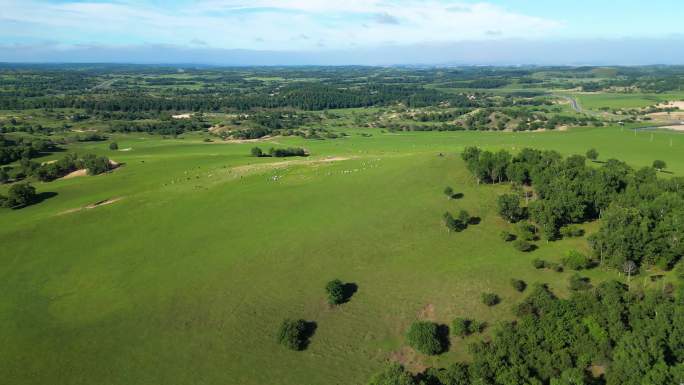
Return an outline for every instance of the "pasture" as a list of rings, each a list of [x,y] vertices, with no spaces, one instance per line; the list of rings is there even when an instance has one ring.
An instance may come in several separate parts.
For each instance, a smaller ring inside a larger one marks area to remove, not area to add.
[[[508,186],[477,185],[459,157],[461,149],[470,145],[515,151],[525,147],[556,150],[568,156],[596,147],[602,160],[617,158],[639,168],[662,158],[675,176],[684,174],[684,135],[668,131],[635,132],[627,128],[608,127],[532,133],[474,132],[385,133],[378,130],[348,130],[349,138],[322,141],[279,137],[255,143],[204,143],[202,134],[186,134],[175,140],[142,134],[115,135],[121,151],[109,151],[105,142],[70,144],[69,151],[103,154],[125,165],[110,174],[34,184],[39,191],[57,194],[38,204],[21,210],[0,212],[1,273],[0,322],[0,377],[11,384],[219,384],[361,384],[389,358],[416,369],[467,358],[466,345],[472,338],[452,337],[450,352],[434,358],[415,354],[404,345],[404,331],[415,319],[429,319],[448,324],[457,316],[467,316],[492,324],[513,317],[509,309],[524,296],[510,287],[510,278],[547,283],[559,294],[565,294],[570,272],[537,271],[530,264],[535,257],[558,262],[568,249],[587,249],[585,238],[539,243],[539,249],[529,254],[518,252],[499,238],[499,233],[511,227],[496,214],[496,197]],[[314,321],[318,325],[307,351],[291,353],[274,342],[279,322],[288,317]],[[349,303],[333,309],[325,303],[324,283],[334,278],[357,284],[358,290]],[[312,156],[286,161],[248,156],[251,146],[304,146]],[[482,221],[457,234],[447,232],[440,219],[445,210],[465,209]],[[480,303],[481,292],[499,293],[502,303],[492,308]],[[616,272],[597,269],[585,273],[594,281],[620,277]],[[603,106],[608,100],[581,95],[580,100],[587,109]],[[634,107],[651,99],[612,99],[611,103]],[[448,184],[464,198],[448,201],[442,192]],[[640,276],[633,285],[654,285]],[[108,201],[112,203],[88,209],[91,204]]]

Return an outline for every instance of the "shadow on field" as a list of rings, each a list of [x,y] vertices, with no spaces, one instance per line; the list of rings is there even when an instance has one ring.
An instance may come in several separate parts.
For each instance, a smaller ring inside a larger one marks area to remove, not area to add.
[[[439,341],[441,346],[441,350],[440,354],[448,352],[450,348],[450,338],[449,340],[450,329],[448,325],[442,324],[437,324],[437,337]]]
[[[308,347],[311,341],[310,342],[311,339],[314,335],[317,329],[317,323],[314,321],[306,321],[305,324],[304,332],[303,333],[304,341],[301,346],[301,350],[306,350]]]
[[[481,218],[479,217],[471,217],[468,224],[471,225],[479,225],[481,222]]]
[[[346,303],[350,301],[353,296],[358,290],[358,285],[355,283],[345,283],[343,286],[343,299],[342,303]]]
[[[28,204],[25,205],[12,207],[12,210],[18,210],[27,207],[42,203],[44,201],[54,197],[58,195],[56,192],[43,192],[36,194],[35,198]]]
[[[456,200],[462,199],[464,198],[464,194],[462,193],[456,193],[450,196],[451,199]]]

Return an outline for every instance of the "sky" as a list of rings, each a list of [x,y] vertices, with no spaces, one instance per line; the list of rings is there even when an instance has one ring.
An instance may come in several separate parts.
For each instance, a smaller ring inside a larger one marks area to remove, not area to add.
[[[0,0],[0,62],[98,62],[232,64],[553,64],[684,64],[684,54],[676,51],[684,40],[684,0],[584,0],[564,1],[542,0],[249,0],[86,0]]]

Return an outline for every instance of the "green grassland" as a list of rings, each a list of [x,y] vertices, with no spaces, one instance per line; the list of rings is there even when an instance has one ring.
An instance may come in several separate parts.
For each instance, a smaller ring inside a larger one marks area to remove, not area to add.
[[[684,99],[684,93],[670,93],[656,94],[634,93],[613,93],[602,92],[598,93],[588,93],[575,95],[579,101],[582,107],[593,110],[597,110],[603,107],[614,109],[622,109],[641,108],[651,106],[670,101],[680,100]]]
[[[201,134],[186,134],[174,140],[140,133],[113,137],[124,151],[108,151],[106,142],[69,144],[69,151],[104,154],[125,165],[110,174],[35,184],[39,191],[57,194],[26,209],[0,212],[0,242],[3,246],[0,274],[0,378],[11,384],[361,384],[388,359],[398,359],[413,369],[468,358],[466,346],[470,339],[453,338],[450,352],[434,358],[417,355],[404,347],[403,333],[412,321],[422,317],[449,324],[454,317],[466,316],[492,323],[513,317],[509,309],[523,297],[508,284],[511,278],[547,283],[562,296],[571,272],[536,271],[530,263],[535,257],[558,262],[569,248],[587,248],[584,238],[539,244],[539,249],[529,254],[519,253],[499,239],[499,232],[511,227],[496,215],[495,198],[509,187],[476,184],[458,155],[468,145],[516,151],[526,146],[575,154],[594,146],[604,159],[619,158],[635,167],[648,166],[655,159],[664,159],[675,176],[684,174],[684,135],[666,131],[638,132],[616,127],[572,129],[566,132],[505,133],[495,132],[458,132],[384,133],[379,130],[350,130],[347,138],[321,141],[279,137],[262,142],[259,146],[303,146],[311,152],[311,158],[285,161],[248,157],[252,143],[203,143]],[[318,327],[307,350],[293,353],[275,344],[275,330],[286,316],[315,321]],[[323,287],[333,277],[359,285],[350,303],[334,309],[326,305]],[[441,222],[442,212],[463,209],[482,220],[460,234],[448,233]],[[497,292],[504,301],[492,309],[480,303],[480,292]],[[595,281],[619,277],[616,272],[597,269],[586,273]],[[464,198],[448,201],[441,192],[449,184]],[[85,206],[110,199],[116,202],[90,209]],[[649,284],[646,273],[632,282],[636,285]]]

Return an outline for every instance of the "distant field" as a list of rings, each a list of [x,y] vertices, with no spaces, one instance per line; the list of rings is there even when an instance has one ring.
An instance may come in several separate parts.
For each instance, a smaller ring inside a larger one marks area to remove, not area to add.
[[[664,102],[684,99],[684,93],[650,94],[638,94],[597,93],[593,94],[579,94],[575,95],[584,108],[596,110],[603,107],[614,108],[637,108],[646,107]]]
[[[639,132],[618,128],[584,128],[561,132],[511,133],[489,132],[401,133],[391,134],[368,128],[371,137],[360,137],[360,130],[348,130],[350,138],[320,141],[280,137],[258,144],[264,148],[272,146],[303,146],[313,154],[310,158],[274,164],[277,160],[248,157],[252,144],[202,143],[203,135],[187,134],[180,140],[140,134],[115,136],[122,151],[108,151],[106,143],[70,145],[68,150],[106,155],[126,165],[112,174],[35,184],[39,191],[58,194],[42,203],[19,211],[0,212],[1,273],[0,296],[0,378],[12,384],[265,384],[320,385],[362,383],[390,357],[399,358],[411,367],[451,362],[455,358],[466,359],[466,341],[453,337],[451,352],[434,359],[402,351],[406,326],[419,317],[448,323],[456,316],[467,316],[493,323],[513,317],[509,310],[521,297],[509,284],[510,278],[549,283],[558,294],[565,295],[569,273],[539,272],[530,266],[534,257],[558,261],[569,248],[586,248],[585,238],[544,244],[532,254],[519,253],[499,239],[499,232],[509,227],[495,213],[495,197],[509,187],[477,185],[465,168],[458,154],[467,145],[516,151],[526,146],[572,154],[596,147],[601,159],[618,158],[636,167],[649,166],[655,158],[665,160],[674,175],[684,175],[684,135],[672,132]],[[308,350],[295,354],[275,344],[274,332],[284,317],[302,317],[319,325]],[[325,303],[323,287],[333,277],[358,284],[359,290],[349,303],[332,310]],[[447,233],[440,219],[443,211],[463,208],[483,220],[460,234]],[[617,98],[613,95],[581,95],[581,102],[589,109],[612,103],[630,106],[652,101],[643,97]],[[494,309],[482,305],[479,296],[484,290],[498,293],[504,301]],[[594,280],[619,278],[617,273],[598,269],[585,273]],[[461,200],[447,201],[442,192],[447,184],[465,196]],[[120,201],[93,209],[74,210],[109,198]]]

